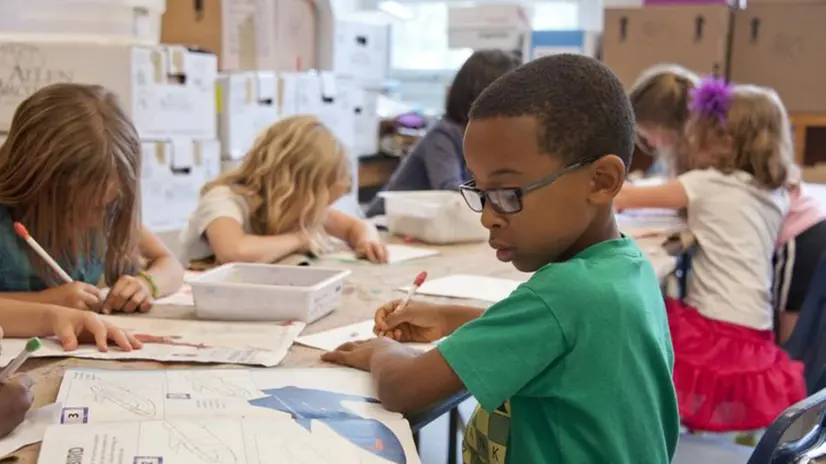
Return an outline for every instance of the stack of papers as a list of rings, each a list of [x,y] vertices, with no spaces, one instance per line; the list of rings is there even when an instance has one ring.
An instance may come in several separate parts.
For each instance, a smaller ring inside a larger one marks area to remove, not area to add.
[[[417,294],[446,297],[478,300],[492,302],[498,302],[508,297],[522,282],[515,280],[482,276],[456,274],[428,281],[418,288]],[[399,289],[407,292],[410,287],[406,286]]]
[[[373,333],[374,321],[369,320],[363,322],[337,328],[331,330],[303,336],[296,338],[295,342],[309,347],[327,351],[332,351],[344,344],[350,342],[368,340],[375,338],[377,336]],[[405,345],[419,350],[426,351],[435,347],[436,343],[405,343]]]

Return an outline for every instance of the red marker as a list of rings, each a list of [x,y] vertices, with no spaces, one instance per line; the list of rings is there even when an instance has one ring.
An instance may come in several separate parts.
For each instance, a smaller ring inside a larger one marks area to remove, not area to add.
[[[25,241],[54,271],[65,283],[71,283],[74,281],[49,254],[40,246],[38,242],[31,237],[24,225],[19,222],[14,222],[14,228],[17,235]]]
[[[405,298],[394,310],[394,312],[404,309],[418,289],[423,284],[427,277],[427,271],[421,271],[416,277],[413,284],[409,289],[407,294]],[[379,335],[382,336],[387,336],[387,332],[380,332]]]
[[[407,294],[405,298],[397,307],[394,311],[398,311],[404,308],[410,301],[418,289],[423,284],[427,277],[427,272],[422,270],[416,277],[413,284],[409,289]]]

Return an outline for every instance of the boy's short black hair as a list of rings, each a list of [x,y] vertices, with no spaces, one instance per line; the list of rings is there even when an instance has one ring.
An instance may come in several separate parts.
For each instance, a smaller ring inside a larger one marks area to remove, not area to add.
[[[520,62],[515,54],[499,50],[481,50],[473,53],[457,72],[447,93],[445,104],[445,117],[455,123],[463,126],[467,124],[469,112],[472,104],[482,92],[493,82],[506,73],[518,67]]]
[[[604,154],[614,154],[620,157],[627,168],[630,164],[635,144],[635,119],[629,99],[621,83],[614,73],[599,61],[582,55],[560,54],[536,59],[503,76],[488,87],[475,102],[470,111],[470,120],[509,117],[533,116],[540,123],[538,144],[542,152],[560,157],[568,164],[594,159]]]

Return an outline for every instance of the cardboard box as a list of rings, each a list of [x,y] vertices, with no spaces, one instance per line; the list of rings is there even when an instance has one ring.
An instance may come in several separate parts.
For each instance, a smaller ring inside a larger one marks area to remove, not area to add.
[[[755,84],[775,88],[790,112],[826,112],[826,87],[823,76],[824,64],[823,46],[826,41],[826,28],[823,21],[826,16],[826,4],[766,4],[752,3],[749,8],[736,13],[732,53],[731,78],[734,82]]]
[[[142,142],[141,205],[143,224],[155,232],[163,232],[183,229],[190,215],[196,207],[201,188],[219,174],[221,169],[220,146],[218,140],[196,140],[184,138]]]
[[[278,119],[277,84],[278,80],[276,73],[267,71],[251,71],[247,72],[233,73],[220,76],[217,84],[218,116],[219,123],[218,132],[224,160],[242,159],[250,149],[259,133],[265,130]]]
[[[174,0],[169,2],[166,12],[163,17],[162,38],[164,42],[198,47],[216,54],[219,58],[219,68],[224,71],[265,70],[291,71],[314,68],[316,63],[316,8],[313,0],[208,0],[198,1]]]
[[[729,39],[733,13],[729,7],[721,5],[674,5],[670,6],[648,6],[641,8],[606,9],[603,37],[603,60],[618,76],[626,88],[630,88],[643,70],[660,63],[676,63],[700,74],[728,75]]]
[[[59,43],[2,42],[0,46],[0,130],[8,130],[15,110],[22,101],[40,88],[59,82],[71,82],[102,85],[117,95],[121,104],[129,115],[142,138],[162,138],[174,136],[209,139],[215,138],[216,127],[214,87],[217,74],[215,55],[189,52],[182,47],[138,47],[89,43]]]
[[[709,5],[713,4],[722,5],[727,5],[736,8],[746,8],[746,0],[644,0],[644,5],[648,6],[653,5]]]
[[[380,97],[380,92],[372,90],[363,90],[354,96],[354,101],[353,101],[355,117],[354,142],[352,149],[353,153],[356,157],[376,155],[379,151],[379,144],[381,119],[378,113],[378,101]]]
[[[332,71],[337,75],[342,77],[356,80],[368,86],[382,86],[388,75],[390,63],[390,26],[387,22],[346,19],[335,22],[335,37],[333,45],[333,62]]]
[[[530,42],[531,28],[530,21],[523,7],[516,4],[483,4],[469,7],[453,7],[449,9],[448,20],[448,44],[450,48],[470,48],[475,50],[490,49],[517,50],[524,53]]]
[[[530,60],[546,56],[563,53],[575,53],[595,57],[599,46],[599,33],[594,31],[574,30],[544,30],[540,31],[533,31],[532,35],[531,52]]]

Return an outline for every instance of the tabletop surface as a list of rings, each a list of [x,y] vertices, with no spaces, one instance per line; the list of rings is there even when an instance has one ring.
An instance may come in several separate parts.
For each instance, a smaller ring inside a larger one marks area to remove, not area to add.
[[[349,277],[338,309],[330,315],[308,326],[303,333],[310,334],[370,319],[381,304],[389,300],[403,296],[398,287],[410,284],[420,271],[427,270],[430,280],[453,274],[470,274],[521,280],[526,280],[530,276],[515,270],[510,264],[500,263],[486,243],[438,247],[418,245],[440,250],[440,255],[389,265],[374,265],[364,262],[355,263],[327,260],[318,263],[319,266],[351,269],[353,273]],[[35,408],[54,402],[65,370],[77,367],[119,369],[169,369],[192,368],[193,364],[179,363],[161,363],[153,361],[111,361],[67,358],[47,359],[29,359],[21,370],[29,375],[34,381]],[[660,237],[638,240],[640,247],[647,252],[658,275],[663,278],[674,269],[674,260],[659,249]],[[294,344],[280,366],[287,367],[318,367],[326,365],[319,360],[320,351]],[[156,318],[194,319],[194,308],[184,306],[158,306],[145,316]],[[13,454],[19,463],[36,464],[40,447],[39,443],[24,448]],[[487,302],[462,300],[462,304],[473,304],[483,307],[490,306]],[[436,302],[458,301],[444,298],[420,297]]]

